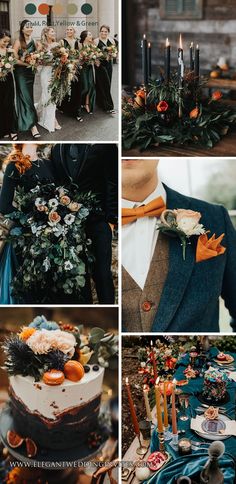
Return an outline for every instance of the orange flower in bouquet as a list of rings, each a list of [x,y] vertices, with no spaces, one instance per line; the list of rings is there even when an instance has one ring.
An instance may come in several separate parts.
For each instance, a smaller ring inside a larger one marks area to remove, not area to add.
[[[199,108],[197,107],[195,107],[189,114],[190,119],[196,119],[199,115]]]
[[[221,91],[215,91],[212,95],[211,99],[214,101],[217,101],[222,98],[223,95]]]
[[[160,112],[166,112],[168,110],[169,106],[169,104],[165,101],[160,101],[157,106],[157,111]]]

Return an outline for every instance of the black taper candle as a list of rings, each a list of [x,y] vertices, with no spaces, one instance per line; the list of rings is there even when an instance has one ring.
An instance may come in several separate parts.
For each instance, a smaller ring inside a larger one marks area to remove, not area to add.
[[[199,47],[197,44],[195,52],[194,67],[194,71],[196,79],[196,83],[197,81],[198,83],[200,70],[199,61],[200,57],[199,54],[200,50],[199,52]]]
[[[167,37],[166,41],[165,54],[165,78],[167,83],[169,82],[170,78],[170,45]]]
[[[147,47],[147,41],[145,33],[143,36],[142,45],[142,66],[143,76],[143,80],[145,87],[148,83],[148,72]]]
[[[190,47],[190,71],[194,71],[194,65],[193,50],[193,42],[191,42]]]
[[[148,42],[148,79],[150,79],[152,74],[152,53],[151,44],[152,43]]]

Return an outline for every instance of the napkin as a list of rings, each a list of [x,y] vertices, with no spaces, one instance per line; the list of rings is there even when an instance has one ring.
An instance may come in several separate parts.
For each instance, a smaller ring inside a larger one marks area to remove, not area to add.
[[[228,378],[236,382],[236,371],[231,371],[227,369],[227,367],[223,369],[222,370],[222,371],[227,372],[228,376]],[[214,367],[210,366],[209,370],[211,370],[215,369]],[[221,369],[222,368],[219,368],[219,372]]]
[[[231,435],[236,436],[236,421],[234,420],[230,420],[228,421],[224,421],[226,427],[224,431],[215,434],[216,436],[223,435]],[[197,416],[196,418],[192,418],[191,421],[191,429],[199,432],[204,433],[203,429],[202,428],[202,424],[205,419],[205,417],[201,416]]]

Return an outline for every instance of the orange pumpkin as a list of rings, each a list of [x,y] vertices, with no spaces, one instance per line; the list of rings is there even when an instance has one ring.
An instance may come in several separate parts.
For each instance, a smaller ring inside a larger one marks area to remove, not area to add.
[[[59,385],[64,382],[65,377],[63,372],[59,370],[52,369],[52,370],[45,372],[43,376],[43,380],[45,384],[55,386],[55,385]]]
[[[76,382],[82,379],[85,373],[83,365],[77,361],[73,360],[68,360],[70,361],[67,361],[64,367],[64,372],[65,376],[68,380]]]

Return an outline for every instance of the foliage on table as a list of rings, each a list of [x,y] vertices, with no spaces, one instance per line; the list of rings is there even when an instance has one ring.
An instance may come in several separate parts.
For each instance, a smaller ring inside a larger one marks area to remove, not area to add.
[[[180,347],[179,343],[174,341],[169,343],[158,340],[155,340],[154,349],[155,360],[156,360],[157,373],[159,377],[165,376],[166,378],[167,375],[172,376],[175,370],[176,365],[177,361],[180,351]],[[153,375],[152,355],[150,349],[147,348],[145,349],[142,348],[138,354],[140,361],[144,361],[144,350],[146,353],[146,357],[147,371],[143,373],[143,383],[148,384],[151,388],[155,383]]]
[[[86,266],[90,266],[93,261],[93,256],[90,249],[91,241],[86,235],[86,222],[91,212],[97,212],[96,203],[96,198],[92,193],[80,194],[77,185],[73,185],[69,188],[57,187],[53,184],[41,185],[27,192],[20,188],[16,194],[17,210],[6,216],[16,223],[9,233],[9,239],[15,250],[17,259],[21,262],[12,284],[12,292],[17,300],[24,301],[25,295],[34,293],[34,302],[39,303],[50,302],[50,294],[54,293],[65,294],[74,294],[79,302],[81,290],[85,285],[85,277],[88,270]]]
[[[229,105],[218,102],[222,95],[220,91],[213,92],[212,97],[203,96],[202,89],[205,84],[204,80],[198,83],[191,72],[185,75],[183,83],[183,90],[179,89],[179,79],[175,73],[167,84],[163,79],[151,81],[147,88],[146,97],[143,87],[136,91],[132,97],[123,99],[123,149],[130,149],[134,147],[144,150],[151,146],[168,145],[196,145],[211,148],[236,124],[236,110]],[[178,117],[180,108],[182,112],[182,117]]]

